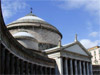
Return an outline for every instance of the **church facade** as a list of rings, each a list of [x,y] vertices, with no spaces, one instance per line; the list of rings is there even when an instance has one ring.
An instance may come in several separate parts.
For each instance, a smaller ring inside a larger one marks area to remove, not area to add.
[[[0,25],[1,31],[0,30],[1,37],[0,35],[1,40],[0,45],[1,43],[0,58],[0,67],[1,65],[0,73],[3,74],[16,74],[21,75],[19,74],[23,74],[43,75],[92,75],[91,55],[77,39],[77,37],[76,35],[75,41],[69,44],[65,45],[61,45],[62,34],[61,34],[57,28],[38,17],[31,12],[27,15],[7,25],[7,27],[5,26],[1,12],[0,15],[1,19],[2,17]]]
[[[92,57],[92,63],[93,71],[93,75],[99,75],[100,73],[100,46],[96,46],[91,48],[90,48],[87,50],[91,53]]]

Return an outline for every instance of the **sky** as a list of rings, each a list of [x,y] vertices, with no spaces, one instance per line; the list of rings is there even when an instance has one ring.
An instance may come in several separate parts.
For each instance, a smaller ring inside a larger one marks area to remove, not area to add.
[[[33,8],[33,14],[34,14],[43,19],[47,22],[51,24],[57,28],[62,34],[63,36],[62,41],[62,45],[67,44],[73,42],[74,42],[75,38],[75,34],[77,34],[78,39],[86,48],[90,48],[94,46],[100,46],[100,0],[2,0],[2,10],[4,18],[6,25],[17,19],[22,17],[30,13],[30,8]]]

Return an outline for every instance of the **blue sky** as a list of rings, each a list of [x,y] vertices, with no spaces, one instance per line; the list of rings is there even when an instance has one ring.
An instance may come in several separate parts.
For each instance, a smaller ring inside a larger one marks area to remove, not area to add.
[[[6,24],[8,24],[13,21],[19,18],[24,16],[29,13],[30,13],[30,9],[32,6],[33,10],[33,14],[34,14],[43,19],[54,26],[61,32],[63,36],[62,40],[62,44],[67,44],[74,41],[76,32],[78,35],[78,40],[87,48],[94,47],[92,46],[100,45],[100,5],[100,0],[2,0],[2,6],[4,18]]]

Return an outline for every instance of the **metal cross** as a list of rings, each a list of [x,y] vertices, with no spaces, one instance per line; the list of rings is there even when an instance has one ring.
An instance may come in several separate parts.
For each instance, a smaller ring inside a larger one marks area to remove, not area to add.
[[[31,14],[32,12],[32,7],[31,9]]]

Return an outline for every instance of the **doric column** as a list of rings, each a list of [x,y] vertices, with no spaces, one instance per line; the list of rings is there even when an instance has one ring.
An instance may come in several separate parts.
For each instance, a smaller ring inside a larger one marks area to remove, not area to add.
[[[83,74],[86,75],[86,73],[85,62],[83,62]]]
[[[20,74],[23,74],[24,70],[24,61],[22,60],[20,60]]]
[[[34,67],[33,64],[30,64],[30,74],[34,75],[32,74],[34,74],[33,67]]]
[[[73,66],[72,59],[70,59],[70,71],[71,75],[73,75]]]
[[[1,62],[0,60],[1,64],[2,70],[1,68],[1,73],[4,74],[5,66],[5,61],[4,63],[5,59],[5,48],[1,49]]]
[[[74,61],[75,67],[75,75],[78,75],[77,68],[77,60]]]
[[[19,58],[15,57],[15,74],[18,74],[18,59]]]
[[[40,69],[41,75],[45,75],[43,73],[43,67],[41,65]]]
[[[25,61],[25,74],[28,74],[29,71],[27,70],[29,70],[28,65],[27,61],[26,63]]]
[[[35,65],[34,63],[33,68],[34,75],[36,75],[36,63]]]
[[[90,64],[89,62],[90,74],[91,75],[93,75],[92,68],[91,62]]]
[[[82,70],[81,61],[79,61],[79,74],[81,75],[82,74]]]
[[[43,75],[45,75],[45,67],[42,67],[42,69]]]
[[[49,71],[50,74],[48,75],[52,75],[52,73],[51,68],[49,69],[50,73]]]
[[[16,60],[16,62],[17,74],[20,74],[20,68],[19,63],[20,65],[20,61],[17,57]]]
[[[50,75],[55,75],[55,69],[53,68],[51,68],[51,72],[52,74]]]
[[[50,69],[51,68],[47,67],[47,75],[50,75]]]
[[[15,62],[15,58],[11,53],[11,69],[10,74],[15,74],[15,64],[14,66]]]
[[[41,75],[41,66],[39,64],[38,69],[38,74]]]
[[[56,63],[55,70],[55,75],[59,75],[59,73],[57,64]]]
[[[6,51],[6,62],[5,60],[6,64],[5,63],[6,67],[4,68],[6,68],[6,72],[4,73],[9,74],[10,74],[10,55],[8,51]]]
[[[45,74],[47,74],[47,67],[45,67]]]
[[[65,62],[65,74],[68,75],[68,59],[66,57]]]
[[[86,65],[87,71],[87,75],[89,75],[89,66],[87,61]]]
[[[63,75],[63,60],[61,56],[59,59],[60,64],[58,65],[60,66],[59,69],[60,75]]]

